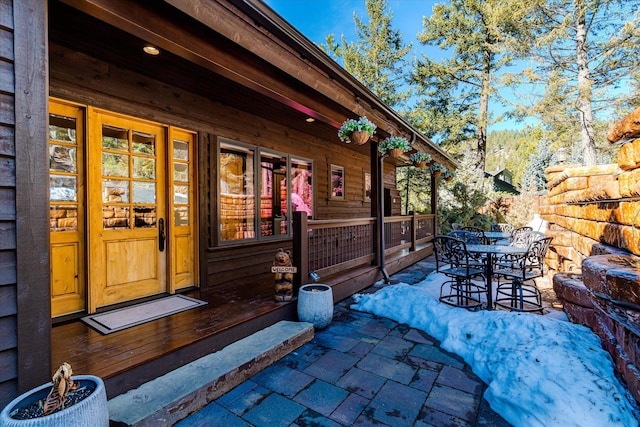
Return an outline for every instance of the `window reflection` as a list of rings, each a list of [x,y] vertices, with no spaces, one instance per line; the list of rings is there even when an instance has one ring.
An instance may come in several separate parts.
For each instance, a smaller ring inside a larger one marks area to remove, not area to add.
[[[263,151],[256,147],[249,148],[221,141],[220,148],[219,189],[220,193],[220,242],[247,239],[271,238],[290,234],[291,218],[290,211],[305,211],[309,218],[313,218],[313,169],[312,162],[307,160],[292,158],[285,154],[279,154]],[[260,193],[254,194],[255,180],[255,175]],[[254,162],[256,156],[260,162]],[[260,232],[254,232],[257,226]]]
[[[286,178],[287,166],[287,158],[269,154],[262,154],[260,163],[261,169],[261,192],[260,203],[261,235],[264,236],[287,234],[287,182]]]
[[[312,163],[304,160],[292,159],[291,162],[291,203],[293,211],[302,211],[306,212],[309,219],[312,219],[313,215],[313,185]]]
[[[254,172],[254,154],[253,150],[237,147],[227,144],[222,144],[220,150],[220,237],[222,241],[226,241],[255,238],[255,227]]]

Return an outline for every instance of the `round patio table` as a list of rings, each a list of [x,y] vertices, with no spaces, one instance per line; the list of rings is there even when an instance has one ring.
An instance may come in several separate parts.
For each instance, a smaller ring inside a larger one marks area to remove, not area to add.
[[[487,289],[487,309],[492,310],[493,308],[493,297],[492,284],[493,266],[495,259],[495,255],[519,255],[526,254],[528,248],[519,247],[504,245],[489,245],[483,244],[479,245],[469,244],[466,246],[468,253],[485,254],[485,274]]]

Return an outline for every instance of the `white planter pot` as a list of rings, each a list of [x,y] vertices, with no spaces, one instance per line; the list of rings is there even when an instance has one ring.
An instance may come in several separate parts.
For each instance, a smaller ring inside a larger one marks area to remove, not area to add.
[[[72,376],[73,382],[79,382],[81,387],[90,383],[95,388],[91,394],[83,400],[73,405],[46,416],[31,419],[21,420],[11,418],[10,414],[17,409],[28,406],[34,402],[46,398],[52,386],[51,382],[29,391],[19,396],[7,405],[0,414],[0,426],[7,427],[48,427],[52,426],[77,427],[109,427],[109,420],[106,391],[103,381],[98,377],[87,375]]]
[[[323,284],[309,284],[301,287],[299,291],[297,308],[298,312],[298,316],[300,321],[312,323],[317,331],[328,326],[332,321],[334,305],[333,300],[332,290],[330,286]]]

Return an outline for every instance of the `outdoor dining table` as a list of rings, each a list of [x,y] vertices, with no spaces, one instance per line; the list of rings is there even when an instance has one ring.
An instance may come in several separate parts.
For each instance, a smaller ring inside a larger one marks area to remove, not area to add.
[[[477,254],[485,254],[485,271],[487,291],[487,309],[492,310],[493,308],[493,293],[492,286],[493,264],[494,264],[496,255],[521,255],[527,253],[527,248],[506,245],[484,244],[466,244],[467,252]]]

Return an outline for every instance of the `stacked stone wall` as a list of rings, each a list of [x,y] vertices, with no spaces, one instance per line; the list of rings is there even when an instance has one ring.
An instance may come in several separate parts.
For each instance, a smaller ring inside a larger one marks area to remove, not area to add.
[[[611,355],[618,371],[636,400],[640,401],[640,287],[640,107],[629,116],[613,126],[608,136],[609,141],[620,145],[617,163],[597,166],[557,165],[547,169],[548,192],[539,208],[541,217],[549,222],[547,234],[553,238],[547,261],[553,280],[554,289],[571,321],[590,327],[601,339],[604,347]]]

